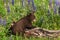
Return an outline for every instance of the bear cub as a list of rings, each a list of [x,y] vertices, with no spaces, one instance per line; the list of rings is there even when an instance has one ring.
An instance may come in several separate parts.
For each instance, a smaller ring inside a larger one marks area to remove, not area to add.
[[[11,34],[17,35],[16,34],[20,35],[20,34],[24,35],[26,29],[29,29],[27,30],[34,28],[35,28],[32,24],[33,20],[34,22],[35,17],[34,13],[36,12],[32,11],[33,12],[29,13],[30,14],[26,16],[16,22],[13,22],[13,26],[12,24],[9,30],[10,32],[11,30]]]

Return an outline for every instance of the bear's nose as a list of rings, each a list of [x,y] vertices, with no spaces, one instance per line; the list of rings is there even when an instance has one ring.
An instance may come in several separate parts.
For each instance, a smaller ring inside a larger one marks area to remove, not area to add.
[[[36,22],[36,19],[34,19],[33,22]]]

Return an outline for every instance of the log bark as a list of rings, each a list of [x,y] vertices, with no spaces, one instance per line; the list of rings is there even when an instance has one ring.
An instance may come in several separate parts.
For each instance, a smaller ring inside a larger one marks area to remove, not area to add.
[[[60,36],[60,30],[51,30],[43,29],[38,27],[33,29],[27,30],[26,30],[24,35],[28,37],[32,36],[35,37],[56,37]]]

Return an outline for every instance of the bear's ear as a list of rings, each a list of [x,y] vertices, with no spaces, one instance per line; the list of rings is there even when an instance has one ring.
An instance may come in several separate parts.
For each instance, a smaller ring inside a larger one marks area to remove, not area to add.
[[[13,25],[14,24],[17,22],[13,21]]]

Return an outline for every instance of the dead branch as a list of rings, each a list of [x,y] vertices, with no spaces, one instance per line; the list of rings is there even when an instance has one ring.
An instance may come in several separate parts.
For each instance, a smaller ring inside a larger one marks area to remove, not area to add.
[[[60,36],[60,30],[50,30],[39,28],[33,28],[35,29],[26,30],[24,35],[28,37],[30,36],[39,37],[56,37]]]

